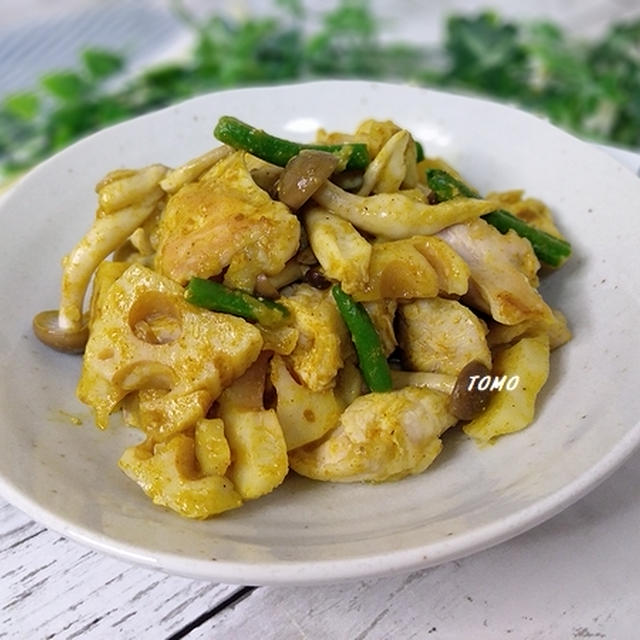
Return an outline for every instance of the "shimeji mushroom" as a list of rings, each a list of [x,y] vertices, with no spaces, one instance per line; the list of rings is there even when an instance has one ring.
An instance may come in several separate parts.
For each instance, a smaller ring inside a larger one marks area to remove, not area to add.
[[[405,130],[400,130],[391,136],[383,146],[364,172],[363,183],[357,195],[366,196],[372,193],[383,193],[396,192],[402,188],[414,188],[418,181],[416,163],[416,146],[409,132]]]
[[[162,189],[170,194],[177,192],[182,186],[199,178],[219,161],[228,156],[234,150],[226,145],[222,145],[214,148],[190,160],[179,167],[169,170],[160,182]]]
[[[297,210],[327,181],[338,166],[338,158],[333,154],[323,151],[309,149],[301,151],[288,162],[277,183],[277,192],[278,198],[293,210]]]
[[[470,383],[473,378],[486,376],[490,375],[490,370],[482,363],[478,361],[472,361],[463,368],[457,377],[450,374],[420,371],[391,370],[391,376],[393,389],[397,390],[407,387],[419,387],[449,395],[448,411],[459,420],[471,420],[486,410],[493,390],[489,388],[480,389]]]
[[[347,220],[362,231],[391,239],[399,239],[417,235],[431,235],[451,225],[476,218],[495,209],[495,203],[480,199],[461,197],[433,205],[415,199],[401,192],[376,194],[367,196],[361,196],[347,192],[331,182],[327,182],[314,193],[313,198],[316,202],[330,212]]]
[[[118,171],[108,175],[97,187],[100,205],[93,225],[68,255],[64,257],[59,309],[39,312],[33,319],[33,329],[36,336],[45,344],[57,350],[69,353],[82,353],[88,337],[87,317],[83,312],[84,298],[93,273],[102,261],[125,242],[134,231],[141,226],[154,211],[165,193],[157,184],[166,175],[166,168],[160,165],[152,165],[139,171]]]

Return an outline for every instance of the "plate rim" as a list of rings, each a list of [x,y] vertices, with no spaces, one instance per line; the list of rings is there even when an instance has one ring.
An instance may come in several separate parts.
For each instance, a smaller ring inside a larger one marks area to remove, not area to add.
[[[227,584],[262,586],[306,586],[353,581],[399,574],[426,569],[475,554],[517,537],[550,519],[581,499],[608,478],[640,449],[640,427],[627,433],[610,452],[574,481],[542,499],[503,518],[469,532],[458,534],[439,542],[373,555],[334,560],[306,561],[294,561],[280,560],[272,564],[185,558],[176,553],[158,552],[150,553],[101,533],[91,531],[84,527],[69,523],[13,487],[0,474],[0,496],[37,523],[88,548],[146,568],[160,569],[170,574],[195,579],[213,580]],[[474,538],[472,545],[465,541],[470,537]],[[377,564],[383,562],[386,566],[382,567]]]
[[[134,545],[72,523],[50,511],[13,485],[0,472],[0,495],[38,523],[92,549],[145,567],[158,568],[173,574],[199,579],[217,580],[232,584],[289,585],[307,585],[361,579],[422,569],[467,556],[510,539],[544,522],[577,501],[607,478],[640,448],[640,421],[601,458],[586,471],[558,490],[507,516],[469,532],[454,535],[451,539],[373,555],[315,561],[279,560],[271,563],[185,558],[178,553],[158,552],[148,553]],[[130,119],[89,135],[36,166],[16,181],[2,197],[3,209],[16,190],[29,186],[47,166],[70,148],[85,144],[93,138],[123,124],[179,108],[188,103],[227,93],[253,92],[257,90],[274,90],[285,91],[292,88],[342,84],[407,88],[411,85],[361,80],[320,80],[273,86],[245,87],[212,92]],[[475,102],[481,102],[506,109],[540,121],[565,136],[605,155],[631,173],[629,169],[609,154],[561,129],[544,118],[512,106],[486,98],[448,92],[426,87],[411,87],[417,90]]]

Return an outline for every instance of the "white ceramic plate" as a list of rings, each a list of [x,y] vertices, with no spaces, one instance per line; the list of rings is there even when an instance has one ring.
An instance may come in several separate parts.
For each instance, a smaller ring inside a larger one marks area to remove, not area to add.
[[[609,157],[532,116],[494,103],[409,87],[361,82],[323,82],[287,87],[238,90],[209,95],[124,123],[85,139],[37,168],[18,184],[0,210],[3,228],[0,345],[3,375],[0,396],[0,490],[6,498],[35,519],[69,537],[125,559],[184,575],[245,584],[316,583],[405,571],[457,558],[507,539],[545,520],[585,494],[623,461],[640,441],[640,347],[636,325],[639,314],[640,180]],[[365,117],[390,118],[412,131],[430,154],[445,156],[481,190],[521,187],[549,202],[575,249],[571,262],[544,282],[545,297],[566,313],[576,337],[553,355],[551,376],[539,400],[537,421],[528,429],[481,450],[459,433],[447,434],[444,453],[424,475],[381,486],[324,484],[291,477],[273,494],[205,523],[186,520],[153,505],[115,465],[124,447],[139,438],[116,421],[108,431],[100,433],[73,394],[81,359],[48,350],[31,335],[30,320],[38,310],[57,307],[60,259],[90,225],[95,207],[94,185],[109,169],[161,162],[174,166],[213,146],[212,130],[218,116],[229,113],[276,133],[307,141],[318,126],[349,131]],[[82,426],[74,426],[65,414],[82,417]]]

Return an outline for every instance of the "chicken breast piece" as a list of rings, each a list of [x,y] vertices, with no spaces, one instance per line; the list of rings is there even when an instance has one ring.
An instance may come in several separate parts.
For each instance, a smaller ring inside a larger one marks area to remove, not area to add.
[[[530,319],[552,321],[552,312],[536,289],[538,282],[536,275],[540,265],[529,242],[511,231],[504,235],[483,220],[475,219],[461,224],[456,224],[442,230],[437,234],[464,259],[470,270],[469,291],[465,299],[473,307],[488,313],[499,323],[510,325]]]
[[[448,411],[449,396],[432,390],[415,387],[407,387],[397,391],[381,393],[372,393],[358,397],[343,413],[337,427],[318,444],[312,444],[289,452],[290,467],[301,475],[318,480],[337,482],[349,482],[366,481],[379,482],[400,479],[410,474],[421,473],[431,464],[442,448],[440,435],[457,421]]]
[[[487,329],[485,324],[469,309],[457,301],[440,298],[418,300],[398,307],[398,342],[404,353],[405,364],[410,370],[440,373],[457,376],[470,361],[478,360],[491,369],[491,355],[486,339]]]
[[[258,274],[274,275],[281,271],[298,249],[300,234],[300,223],[285,205],[274,200],[254,182],[245,164],[243,152],[236,152],[214,165],[198,182],[186,184],[170,197],[158,227],[158,248],[155,260],[155,270],[184,285],[193,276],[206,278],[220,274],[226,268],[225,285],[252,290]]]

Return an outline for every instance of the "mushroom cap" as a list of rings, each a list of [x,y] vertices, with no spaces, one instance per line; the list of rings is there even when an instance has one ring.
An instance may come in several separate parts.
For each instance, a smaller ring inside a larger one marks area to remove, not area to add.
[[[33,331],[37,338],[46,345],[61,352],[79,354],[83,353],[89,334],[88,324],[85,317],[80,327],[76,328],[74,327],[66,329],[59,327],[59,310],[46,310],[35,315],[32,322]]]

